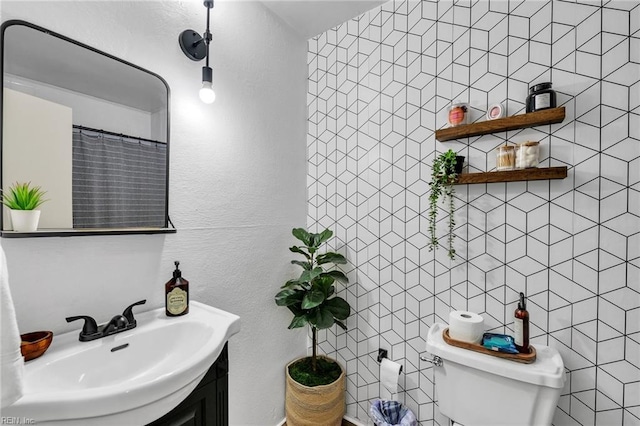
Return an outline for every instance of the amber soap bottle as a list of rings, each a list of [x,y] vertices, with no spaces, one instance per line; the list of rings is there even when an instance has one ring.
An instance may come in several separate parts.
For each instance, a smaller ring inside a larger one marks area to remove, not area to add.
[[[182,274],[179,268],[179,261],[175,261],[174,263],[176,267],[172,279],[165,284],[165,305],[166,315],[170,317],[180,316],[188,313],[189,309],[189,282],[181,276]]]
[[[526,305],[524,293],[521,292],[518,306],[514,314],[514,321],[515,345],[519,352],[527,354],[530,352],[529,347],[529,314],[526,309]]]

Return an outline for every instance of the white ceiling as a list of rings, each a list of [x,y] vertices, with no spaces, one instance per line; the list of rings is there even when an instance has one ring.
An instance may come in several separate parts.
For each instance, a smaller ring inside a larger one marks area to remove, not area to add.
[[[263,4],[304,38],[308,39],[351,19],[373,8],[386,2],[388,0],[262,0]]]

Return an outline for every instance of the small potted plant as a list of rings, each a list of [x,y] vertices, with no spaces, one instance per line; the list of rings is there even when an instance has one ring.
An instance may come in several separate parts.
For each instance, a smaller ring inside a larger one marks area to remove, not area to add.
[[[326,426],[340,426],[345,412],[345,392],[346,386],[344,370],[336,361],[324,356],[317,356],[317,330],[329,328],[336,324],[346,331],[345,321],[351,313],[350,305],[343,298],[336,296],[335,282],[348,283],[348,279],[342,271],[324,269],[327,265],[346,264],[347,261],[343,255],[333,252],[318,253],[319,247],[333,236],[333,232],[327,229],[318,234],[311,233],[301,228],[294,228],[291,233],[304,245],[291,247],[290,251],[304,256],[304,260],[291,260],[292,264],[299,265],[303,271],[298,278],[287,281],[275,297],[276,304],[288,308],[294,316],[288,328],[292,329],[309,325],[312,333],[312,355],[295,360],[286,366],[286,399],[285,404],[287,426],[295,426],[301,424],[316,424]]]
[[[9,208],[14,231],[25,232],[32,232],[37,230],[40,214],[40,210],[36,209],[46,201],[43,197],[46,192],[42,190],[39,186],[31,186],[31,182],[24,183],[16,182],[6,191],[2,193],[2,204]]]
[[[440,199],[444,202],[448,201],[449,218],[448,249],[448,256],[453,260],[455,257],[455,250],[453,246],[455,221],[454,215],[455,209],[454,197],[455,193],[454,184],[458,174],[461,173],[464,161],[464,157],[455,155],[457,154],[451,149],[434,158],[431,175],[428,218],[429,222],[429,234],[430,238],[429,245],[430,250],[439,248],[439,243],[436,233],[436,225],[438,208],[437,204]]]

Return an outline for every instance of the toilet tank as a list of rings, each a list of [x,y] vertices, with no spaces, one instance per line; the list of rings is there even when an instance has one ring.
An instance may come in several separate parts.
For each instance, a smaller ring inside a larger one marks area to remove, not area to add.
[[[427,339],[427,352],[442,359],[442,366],[434,366],[434,375],[437,404],[441,413],[457,423],[466,426],[525,426],[534,426],[550,425],[566,378],[562,359],[556,349],[547,346],[534,344],[536,351],[536,361],[530,364],[524,364],[449,345],[443,340],[442,332],[448,326],[444,324],[435,324],[429,331]]]

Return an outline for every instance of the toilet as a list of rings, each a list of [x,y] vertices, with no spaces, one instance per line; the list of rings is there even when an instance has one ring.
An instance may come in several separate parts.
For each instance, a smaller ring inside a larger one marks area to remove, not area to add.
[[[429,329],[426,348],[436,361],[442,360],[440,365],[434,365],[435,390],[439,411],[450,419],[454,425],[469,426],[541,426],[550,425],[562,390],[566,379],[563,362],[557,349],[535,343],[536,359],[532,364],[524,364],[449,345],[443,340],[442,333],[447,328],[447,324],[435,324]]]

